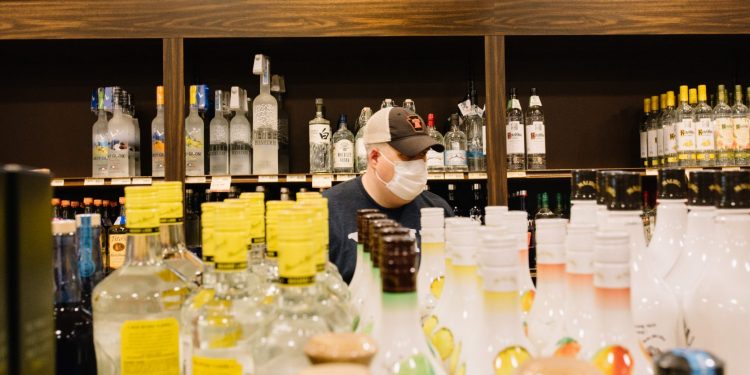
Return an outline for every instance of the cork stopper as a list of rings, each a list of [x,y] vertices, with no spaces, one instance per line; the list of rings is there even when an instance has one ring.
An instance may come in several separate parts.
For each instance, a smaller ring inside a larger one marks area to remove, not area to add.
[[[358,244],[362,244],[365,252],[370,252],[369,243],[369,225],[370,221],[381,219],[387,219],[387,215],[380,213],[369,213],[367,214],[363,214],[361,224],[358,220]]]
[[[642,210],[641,181],[641,177],[638,173],[632,172],[620,172],[613,174],[608,174],[606,178],[607,181],[606,190],[608,197],[607,209],[615,211],[629,211]]]
[[[397,235],[402,235],[411,236],[411,230],[407,228],[401,227],[397,222],[395,226],[387,226],[376,230],[377,244],[373,247],[374,251],[372,257],[373,264],[377,263],[378,268],[382,267],[383,262],[382,253],[383,243],[382,239],[386,236]]]
[[[597,171],[592,169],[580,169],[572,171],[571,182],[571,200],[595,200],[597,197],[597,186],[596,181]]]
[[[304,348],[305,355],[310,359],[313,364],[332,363],[348,363],[359,364],[369,366],[377,351],[377,346],[374,340],[370,336],[359,333],[350,333],[326,333],[312,337],[307,343]]]
[[[393,220],[389,219],[378,219],[369,221],[368,225],[369,227],[367,239],[367,245],[371,253],[371,258],[373,262],[373,266],[378,269],[379,265],[377,253],[379,249],[377,248],[379,241],[379,235],[377,232],[380,228],[398,226],[398,223]]]
[[[719,171],[704,170],[702,171],[693,171],[689,173],[689,180],[687,192],[688,201],[688,205],[693,206],[716,206],[718,203],[721,190],[719,183]]]
[[[719,201],[718,208],[725,209],[739,209],[750,208],[750,171],[742,170],[744,171],[729,171],[721,172],[720,177],[721,193],[721,197]]]
[[[416,291],[417,273],[417,257],[415,241],[411,236],[401,234],[399,235],[384,235],[381,241],[382,246],[381,263],[381,267],[382,291],[389,293],[408,293]]]
[[[658,192],[657,199],[687,199],[687,182],[684,170],[677,168],[666,168],[658,170]]]

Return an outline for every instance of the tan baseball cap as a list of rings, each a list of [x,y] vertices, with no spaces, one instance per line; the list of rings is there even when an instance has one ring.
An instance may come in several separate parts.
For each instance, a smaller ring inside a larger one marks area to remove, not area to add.
[[[444,146],[428,135],[426,125],[419,115],[410,110],[400,107],[388,107],[379,110],[371,116],[367,123],[363,137],[365,144],[387,143],[393,147],[398,151],[408,157],[413,157],[427,149],[430,148],[438,152],[444,151]]]

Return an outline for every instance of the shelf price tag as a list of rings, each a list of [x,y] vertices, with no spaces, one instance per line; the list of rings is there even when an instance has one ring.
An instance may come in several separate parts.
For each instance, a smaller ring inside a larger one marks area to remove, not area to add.
[[[188,176],[190,177],[186,177],[186,181],[185,182],[189,184],[197,184],[206,183],[207,181],[205,176]]]
[[[307,180],[307,176],[305,175],[295,174],[293,175],[287,175],[286,177],[286,181],[289,182],[306,182]]]
[[[314,174],[312,177],[312,187],[315,188],[329,188],[332,186],[333,176],[334,175],[326,174]]]
[[[469,173],[468,175],[468,179],[487,179],[487,173],[481,172],[477,172],[479,173]]]
[[[278,176],[276,175],[259,175],[258,178],[258,182],[261,183],[277,183],[278,181]]]
[[[648,176],[657,176],[658,174],[658,170],[656,169],[646,169],[645,173],[647,177]]]
[[[722,166],[721,171],[740,171],[741,169],[740,167],[736,166],[734,167],[723,167]]]
[[[52,187],[57,187],[66,185],[65,184],[65,180],[63,179],[52,179],[50,184],[51,184]]]
[[[445,177],[444,173],[428,173],[428,180],[444,180],[445,178]]]
[[[232,180],[231,176],[215,176],[212,177],[210,186],[209,190],[216,192],[229,192]]]
[[[131,183],[131,179],[129,178],[112,178],[110,184],[113,185],[130,185]]]
[[[336,174],[335,177],[336,181],[346,181],[354,179],[357,176],[354,174]]]
[[[104,185],[105,181],[104,179],[100,178],[88,178],[84,179],[84,186],[100,186]]]
[[[135,185],[151,185],[152,183],[152,178],[150,177],[137,177],[132,179],[132,184]]]
[[[456,172],[458,173],[445,173],[444,175],[446,180],[463,180],[464,178],[464,173],[460,172]]]
[[[507,172],[507,178],[525,178],[527,175],[525,171],[511,171]]]

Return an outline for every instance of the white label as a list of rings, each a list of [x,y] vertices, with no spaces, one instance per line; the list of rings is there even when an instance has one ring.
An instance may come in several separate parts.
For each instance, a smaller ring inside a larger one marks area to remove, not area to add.
[[[458,104],[458,107],[463,117],[473,114],[473,112],[471,109],[471,102],[468,98],[467,100]]]
[[[534,121],[531,125],[526,126],[526,150],[528,154],[546,154],[545,131],[545,124],[541,121]]]
[[[354,179],[357,176],[354,174],[337,174],[335,177],[336,181],[342,182]]]
[[[331,139],[331,129],[330,125],[322,124],[314,124],[309,126],[309,142],[312,144],[326,144],[330,143]]]
[[[715,144],[714,133],[710,119],[706,118],[700,118],[696,123],[696,147],[697,151],[707,151],[715,149]]]
[[[695,125],[691,119],[683,119],[681,122],[677,123],[677,130],[676,134],[677,138],[677,147],[678,151],[683,152],[690,152],[695,151],[696,147],[695,145],[696,141],[695,134]]]
[[[663,133],[663,129],[656,129],[657,143],[657,155],[661,157],[662,156],[664,155],[664,144]]]
[[[334,168],[353,168],[354,164],[354,154],[353,143],[349,140],[343,139],[335,143],[333,150],[334,154],[333,156],[334,162],[333,164]]]
[[[647,143],[647,137],[648,139],[647,131],[641,131],[640,134],[640,157],[643,159],[647,158],[648,154],[647,152],[648,148]]]
[[[657,157],[658,155],[658,143],[657,130],[655,129],[649,129],[648,132],[648,157],[653,158]]]
[[[426,162],[428,167],[434,166],[438,166],[441,167],[445,165],[444,160],[444,154],[441,152],[437,152],[431,149],[429,149],[427,153],[427,160]]]
[[[104,185],[105,180],[104,179],[100,179],[86,178],[88,179],[84,179],[84,186],[99,186]]]
[[[195,184],[206,183],[206,181],[207,181],[205,176],[187,176],[185,182],[191,184]]]
[[[446,180],[463,180],[464,178],[464,173],[463,173],[457,172],[459,173],[445,173],[444,175]]]
[[[307,177],[306,175],[302,175],[299,174],[295,175],[287,175],[286,177],[286,181],[289,182],[305,182],[307,181]]]
[[[739,119],[734,119],[734,136],[736,145],[735,150],[746,150],[750,149],[750,119],[746,118]]]
[[[716,149],[728,151],[729,150],[733,150],[735,146],[734,139],[734,126],[731,118],[718,118],[713,121],[713,128],[716,133]]]
[[[506,126],[506,140],[507,154],[524,154],[524,134],[523,125],[518,121],[510,121]]]
[[[656,169],[646,169],[645,174],[648,176],[657,176],[658,174],[658,170]]]
[[[355,150],[357,158],[367,158],[367,153],[365,145],[363,138],[360,138],[355,141]]]
[[[278,176],[276,175],[259,175],[258,178],[258,182],[261,183],[274,183],[278,182]]]
[[[55,179],[51,180],[51,186],[55,187],[60,186],[64,186],[65,182],[64,179]]]
[[[529,100],[529,106],[542,106],[541,100],[540,100],[539,96],[533,95],[535,96],[531,96]]]
[[[467,166],[467,155],[466,150],[445,150],[444,153],[446,166]]]
[[[212,177],[210,186],[209,190],[219,192],[226,192],[230,191],[230,189],[232,178],[231,176],[215,176]]]
[[[739,171],[742,169],[739,167],[723,167],[722,166],[721,171]]]
[[[445,175],[442,173],[428,173],[428,180],[443,180],[445,179]]]
[[[514,109],[521,109],[521,105],[519,100],[517,99],[512,99],[511,102],[511,108]]]
[[[511,171],[507,172],[507,178],[525,178],[527,175],[525,171]]]
[[[131,179],[129,178],[112,178],[110,184],[113,185],[130,185],[131,183]]]
[[[314,174],[312,177],[312,187],[315,188],[329,188],[332,186],[333,176],[334,175],[326,174]]]
[[[674,123],[673,123],[663,125],[664,152],[665,155],[673,155],[677,153],[677,142]]]
[[[487,173],[481,172],[483,173],[469,173],[468,175],[468,179],[476,179],[480,180],[487,179]]]
[[[133,178],[132,180],[132,184],[135,185],[151,185],[152,183],[152,178],[148,177],[140,177],[138,178]]]

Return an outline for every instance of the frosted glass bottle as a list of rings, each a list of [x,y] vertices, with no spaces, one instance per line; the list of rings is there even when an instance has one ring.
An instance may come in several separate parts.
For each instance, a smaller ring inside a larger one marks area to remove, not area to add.
[[[367,122],[372,115],[372,110],[368,107],[364,107],[361,112],[357,122],[358,129],[355,138],[355,145],[356,163],[355,167],[357,173],[363,173],[367,168],[368,155],[363,138]]]
[[[225,114],[228,109],[228,105],[224,101],[223,90],[215,90],[215,105],[214,116],[209,125],[209,171],[211,175],[229,175],[229,122],[225,119]]]
[[[112,118],[108,121],[108,127],[110,144],[108,156],[108,166],[109,170],[108,177],[129,177],[132,172],[130,165],[131,144],[134,142],[134,134],[132,122],[125,116],[123,108],[124,100],[120,87],[116,87],[112,89],[114,106]]]
[[[687,182],[684,170],[676,168],[666,168],[659,170],[658,177],[656,214],[658,219],[651,240],[648,245],[647,254],[650,259],[650,263],[653,270],[659,278],[664,279],[675,264],[684,247],[684,238],[686,231],[687,218],[688,212],[685,204],[687,196]]]
[[[230,122],[229,131],[230,152],[229,171],[231,175],[247,175],[251,174],[251,126],[249,121],[245,115],[247,108],[247,103],[244,91],[236,86],[231,87],[230,109],[236,113]]]
[[[92,177],[107,177],[108,173],[108,162],[109,136],[107,126],[108,124],[107,115],[104,109],[104,88],[99,88],[92,93],[91,104],[91,109],[98,117],[97,121],[94,123],[92,131]]]
[[[164,95],[163,86],[157,86],[156,103],[157,113],[151,124],[152,175],[154,177],[164,177],[165,169],[165,140],[164,117]]]
[[[186,167],[185,172],[187,176],[200,176],[205,175],[204,162],[204,124],[203,119],[198,115],[197,92],[197,86],[193,85],[190,88],[190,107],[189,114],[185,121],[185,141],[186,153],[185,157],[186,163]]]
[[[255,62],[253,72],[260,76],[260,94],[252,101],[253,131],[253,165],[252,170],[255,175],[268,174],[274,175],[279,173],[278,148],[278,104],[275,98],[270,92],[270,62],[267,56],[259,55],[255,55]]]

